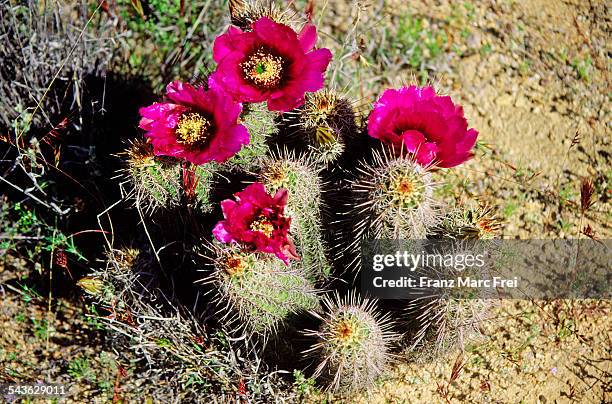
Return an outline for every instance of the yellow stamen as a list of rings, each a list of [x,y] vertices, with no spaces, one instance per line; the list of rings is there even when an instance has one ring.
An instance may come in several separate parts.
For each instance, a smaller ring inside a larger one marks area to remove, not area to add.
[[[274,226],[268,218],[263,215],[260,215],[251,223],[250,228],[253,231],[258,231],[262,233],[267,237],[271,237],[274,230]]]
[[[176,130],[179,141],[190,146],[195,144],[204,142],[207,138],[209,134],[209,130],[211,126],[211,122],[200,114],[191,112],[181,115],[178,122]]]
[[[240,64],[246,79],[254,83],[256,86],[264,88],[273,88],[279,85],[283,72],[283,57],[273,55],[263,49],[259,49]]]

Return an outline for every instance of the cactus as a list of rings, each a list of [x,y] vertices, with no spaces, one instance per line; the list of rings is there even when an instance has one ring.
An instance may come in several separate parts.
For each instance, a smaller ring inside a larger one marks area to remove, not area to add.
[[[418,165],[411,157],[403,156],[393,157],[393,151],[373,152],[374,161],[372,164],[362,162],[358,168],[359,177],[350,183],[351,195],[348,212],[344,220],[348,233],[342,233],[340,241],[340,253],[353,258],[347,265],[356,271],[361,255],[361,242],[367,239],[424,239],[427,229],[436,223],[439,205],[433,199],[434,184],[429,168]]]
[[[246,145],[232,158],[223,164],[223,167],[231,170],[240,169],[245,171],[249,171],[254,169],[260,165],[262,160],[268,152],[267,138],[277,132],[275,121],[275,114],[267,110],[265,103],[249,104],[244,106],[244,110],[241,117],[241,123],[248,129],[250,136],[250,143]]]
[[[450,210],[437,225],[432,228],[428,233],[428,238],[448,238],[460,240],[463,239],[481,239],[485,240],[492,239],[499,235],[501,227],[501,223],[494,213],[491,207],[484,205],[480,205],[476,207],[467,207],[463,206]]]
[[[303,275],[298,265],[287,268],[283,262],[272,255],[245,251],[235,245],[212,245],[210,248],[214,256],[214,272],[205,282],[213,284],[217,305],[223,318],[230,318],[230,322],[236,325],[237,331],[244,331],[250,335],[260,336],[265,339],[273,335],[285,325],[290,316],[317,308],[319,304],[318,293]]]
[[[304,106],[285,114],[284,118],[285,124],[291,128],[291,135],[298,138],[312,155],[314,160],[325,165],[337,160],[342,154],[346,147],[347,140],[355,136],[358,130],[355,118],[355,113],[350,101],[338,95],[333,89],[324,89],[314,93],[306,93]]]
[[[206,319],[207,333],[240,333],[258,349],[261,341],[276,340],[295,332],[293,320],[308,311],[321,323],[316,330],[305,330],[305,335],[315,340],[305,354],[315,359],[314,374],[331,391],[349,393],[371,387],[393,358],[390,349],[397,338],[388,314],[379,313],[376,301],[360,298],[353,292],[341,299],[337,293],[321,301],[317,286],[333,284],[328,238],[331,233],[338,237],[335,268],[347,268],[355,273],[362,254],[362,242],[368,239],[410,240],[410,248],[426,244],[419,239],[458,239],[491,238],[500,228],[489,209],[453,209],[441,218],[441,205],[434,200],[433,166],[452,167],[468,159],[478,132],[464,125],[463,111],[447,97],[438,97],[433,89],[413,87],[386,91],[376,104],[368,122],[368,136],[359,128],[352,102],[331,89],[307,92],[322,87],[322,74],[331,58],[322,48],[309,55],[316,41],[315,29],[309,25],[299,33],[262,20],[262,30],[277,30],[278,47],[265,41],[265,53],[229,59],[226,81],[217,82],[229,86],[230,71],[248,81],[236,97],[242,100],[266,100],[271,108],[285,113],[270,112],[265,103],[242,103],[240,122],[234,122],[240,106],[234,101],[231,125],[243,124],[249,132],[249,144],[244,129],[240,127],[239,145],[209,164],[195,165],[210,158],[195,159],[185,155],[185,161],[155,156],[149,142],[134,142],[127,152],[127,172],[138,204],[148,212],[170,208],[198,207],[202,213],[213,213],[212,206],[221,203],[214,215],[190,215],[189,237],[173,239],[169,231],[161,237],[166,245],[179,246],[187,267],[198,260],[188,256],[202,246],[208,248],[204,306],[218,310]],[[489,307],[485,295],[457,295],[444,292],[410,300],[405,312],[399,312],[403,322],[417,324],[405,341],[420,359],[461,346],[478,333],[478,327]],[[224,49],[243,41],[245,50],[257,35],[265,36],[253,22],[263,16],[288,25],[292,16],[266,0],[229,0],[232,23],[238,26],[217,40],[215,58],[219,63],[218,75],[223,79]],[[338,220],[322,223],[323,190],[322,174],[338,176],[339,196],[348,198]],[[104,300],[121,289],[101,277],[85,277],[78,283],[90,295]],[[182,122],[175,124],[175,106],[165,104],[162,109],[174,112],[148,118],[182,136],[169,139],[186,151]],[[200,146],[216,150],[202,132],[205,118],[191,117]],[[445,278],[450,274],[445,268],[424,268],[424,275]],[[304,52],[291,59],[284,40]],[[217,187],[215,179],[227,175],[232,187]],[[228,194],[245,182],[255,182],[228,199]],[[157,145],[156,153],[176,154]],[[378,138],[380,151],[369,151]],[[366,156],[354,170],[350,164]],[[257,349],[248,349],[246,355],[258,355]],[[200,233],[218,220],[211,232]],[[194,240],[204,240],[196,246],[188,245]],[[220,118],[205,125],[219,125]],[[392,149],[400,141],[401,151]],[[466,272],[476,278],[483,274]],[[277,144],[284,149],[271,150]],[[329,225],[333,232],[323,231]]]
[[[273,193],[280,188],[286,188],[289,192],[289,197],[287,205],[287,214],[292,217],[291,232],[300,256],[302,265],[307,276],[312,281],[317,281],[328,278],[331,273],[331,267],[325,255],[326,247],[322,234],[320,211],[321,203],[321,191],[322,185],[319,175],[320,169],[306,156],[297,157],[292,153],[285,151],[279,152],[272,156],[266,158],[258,175],[261,181],[266,187],[268,192]]]
[[[313,313],[322,323],[318,330],[305,330],[306,335],[315,339],[315,343],[303,353],[308,357],[318,362],[313,375],[323,382],[328,390],[339,392],[352,392],[371,387],[379,376],[383,373],[391,358],[390,346],[397,336],[391,331],[392,325],[387,315],[381,316],[377,311],[375,301],[366,299],[360,300],[355,293],[351,293],[342,300],[337,293],[331,298],[323,298],[324,315]]]
[[[199,210],[202,212],[211,212],[213,203],[210,198],[210,194],[214,183],[214,177],[219,169],[219,165],[212,163],[199,166],[192,166],[194,174],[195,185],[195,189],[193,193],[193,197]],[[186,193],[188,189],[185,177],[185,168],[183,171],[183,188]]]
[[[276,22],[286,24],[290,24],[291,14],[286,10],[281,10],[272,0],[230,0],[228,4],[232,23],[244,30],[249,30],[252,23],[262,17],[267,17]]]
[[[126,152],[126,167],[123,171],[126,176],[133,186],[135,203],[147,213],[150,214],[160,209],[169,209],[179,205],[184,197],[193,198],[201,211],[206,212],[212,209],[209,197],[214,175],[218,168],[216,164],[207,164],[199,166],[191,166],[187,167],[174,158],[161,156],[154,156],[152,146],[144,140],[137,140],[132,142]]]
[[[125,154],[127,158],[125,171],[133,186],[135,203],[141,207],[146,213],[151,213],[161,208],[168,208],[180,204],[180,191],[181,187],[180,176],[180,163],[172,158],[154,156],[152,146],[144,140],[137,140],[132,142]]]
[[[479,339],[482,335],[480,328],[482,324],[487,318],[495,296],[492,289],[463,287],[424,289],[421,296],[408,302],[405,313],[406,318],[414,322],[413,332],[409,337],[412,343],[408,349],[411,356],[420,361],[430,360],[443,355],[452,350],[465,348],[466,343]],[[486,279],[490,268],[475,266],[467,266],[461,270],[440,265],[435,265],[418,269],[414,276],[419,277],[423,276],[433,279],[456,279],[460,277],[476,279]],[[450,254],[456,256],[470,254],[475,255],[485,252],[485,246],[472,242],[456,242],[448,239],[448,243],[436,244],[443,254]]]

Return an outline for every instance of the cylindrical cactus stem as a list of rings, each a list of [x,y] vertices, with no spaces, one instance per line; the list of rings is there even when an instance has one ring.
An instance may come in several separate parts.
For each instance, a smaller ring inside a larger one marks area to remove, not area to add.
[[[124,170],[133,187],[135,203],[145,212],[150,213],[162,208],[170,208],[179,204],[181,199],[181,166],[178,160],[171,158],[154,156],[152,145],[144,140],[145,139],[133,141],[125,153],[127,166]]]
[[[218,164],[213,162],[201,165],[193,165],[184,163],[182,171],[183,193],[188,202],[194,202],[198,209],[202,212],[210,212],[212,209],[212,204],[210,198],[211,191],[214,184],[215,175],[220,168]]]
[[[480,204],[477,206],[460,206],[450,209],[437,224],[428,231],[427,238],[447,238],[459,240],[472,239],[478,239],[487,240],[495,238],[499,235],[502,224],[490,206]]]
[[[376,308],[376,301],[358,298],[355,293],[351,293],[342,300],[337,293],[331,297],[323,299],[323,314],[311,313],[321,321],[320,329],[304,331],[306,335],[315,339],[313,345],[304,352],[308,358],[312,358],[317,365],[314,371],[314,376],[322,382],[329,391],[349,393],[370,388],[383,373],[392,358],[390,351],[391,344],[398,337],[391,330],[392,324],[387,315],[380,315]]]
[[[207,164],[199,166],[187,165],[176,158],[161,156],[154,156],[152,145],[144,140],[133,141],[125,153],[126,159],[126,167],[124,171],[133,186],[133,197],[137,205],[146,213],[150,214],[160,209],[169,209],[179,205],[184,198],[196,201],[198,208],[204,211],[208,211],[212,208],[209,199],[209,195],[213,180],[213,176],[217,169],[217,164]]]
[[[284,115],[284,121],[287,126],[292,137],[298,139],[300,144],[306,147],[315,162],[325,165],[337,160],[341,156],[345,149],[348,141],[358,133],[358,129],[352,104],[349,100],[340,96],[334,89],[324,89],[313,93],[306,93],[304,105],[299,108]]]
[[[422,288],[422,290],[414,290],[415,298],[409,301],[404,312],[406,323],[411,324],[411,331],[406,335],[409,342],[408,354],[419,361],[428,361],[457,349],[463,350],[468,343],[478,340],[482,335],[481,326],[488,317],[496,295],[492,288],[484,288],[461,286],[457,283],[453,288]],[[426,277],[433,280],[461,279],[485,279],[490,277],[490,267],[475,265],[458,268],[451,266],[445,266],[440,262],[417,269],[414,278]],[[479,241],[457,241],[448,239],[443,241],[432,241],[432,246],[442,254],[456,256],[468,256],[489,255],[484,264],[493,259],[489,254],[494,245],[489,242],[483,244]]]
[[[284,327],[293,315],[319,308],[319,293],[304,276],[297,262],[288,267],[279,259],[272,254],[249,252],[234,244],[228,245],[213,244],[210,248],[214,256],[214,270],[205,283],[212,283],[214,296],[222,319],[237,332],[241,332],[266,339],[274,335],[278,329]]]
[[[286,150],[267,157],[263,162],[258,175],[260,181],[265,185],[268,192],[273,193],[280,188],[284,188],[288,190],[287,214],[292,217],[291,228],[291,233],[301,259],[301,263],[307,277],[312,281],[318,281],[328,278],[331,273],[331,267],[325,254],[326,248],[321,225],[321,195],[322,183],[319,176],[320,168],[304,155],[298,157]]]
[[[350,182],[350,198],[347,204],[348,209],[342,220],[345,229],[339,238],[338,251],[341,255],[353,257],[350,262],[345,263],[350,270],[357,271],[361,257],[362,241],[369,239],[424,239],[428,228],[435,224],[438,219],[439,204],[433,199],[434,183],[429,167],[424,167],[415,162],[412,157],[403,155],[395,156],[393,152],[383,149],[382,153],[374,151],[372,163],[361,162],[358,168],[358,177]]]
[[[250,141],[248,145],[243,146],[239,152],[229,160],[223,164],[225,168],[251,171],[260,165],[262,160],[268,152],[267,139],[278,131],[275,121],[276,114],[268,110],[265,103],[258,103],[245,105],[241,118],[241,123],[248,129],[250,137]]]

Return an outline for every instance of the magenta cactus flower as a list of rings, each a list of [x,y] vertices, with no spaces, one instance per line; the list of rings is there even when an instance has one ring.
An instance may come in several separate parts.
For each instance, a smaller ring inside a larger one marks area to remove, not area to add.
[[[320,90],[324,84],[324,74],[332,57],[331,52],[325,48],[313,50],[317,37],[316,27],[308,23],[299,34],[286,25],[278,23],[266,17],[262,17],[251,25],[252,31],[243,32],[240,28],[231,26],[226,33],[217,37],[214,43],[213,56],[219,67],[213,75],[216,82],[241,102],[267,102],[269,110],[285,112],[303,105],[305,93]]]
[[[155,103],[139,110],[141,117],[139,127],[147,131],[145,135],[152,142],[155,155],[163,155],[184,159],[198,165],[213,161],[224,162],[237,153],[243,145],[249,144],[249,132],[243,125],[238,124],[238,119],[243,107],[230,96],[213,84],[208,91],[202,87],[196,88],[186,83],[175,81],[167,85],[167,96],[171,102]]]
[[[218,222],[213,231],[215,238],[224,243],[236,242],[244,244],[254,250],[274,254],[288,265],[289,259],[298,259],[294,244],[289,240],[288,235],[290,228],[291,218],[284,215],[284,211],[288,197],[287,189],[281,188],[272,196],[267,193],[263,184],[254,182],[242,191],[235,194],[236,201],[228,199],[220,202],[225,220]]]
[[[380,140],[385,143],[394,145],[397,151],[403,148],[414,155],[417,162],[424,166],[432,164],[439,167],[448,168],[456,166],[468,160],[473,156],[472,149],[479,133],[474,129],[468,129],[468,124],[461,106],[455,105],[449,96],[438,96],[432,86],[421,87],[411,86],[398,89],[387,89],[376,103],[368,121],[368,131],[369,135]]]

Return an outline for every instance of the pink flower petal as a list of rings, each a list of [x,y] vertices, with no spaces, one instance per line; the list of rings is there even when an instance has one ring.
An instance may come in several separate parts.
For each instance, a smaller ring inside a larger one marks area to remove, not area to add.
[[[244,50],[242,45],[244,42],[244,38],[241,38],[242,30],[239,28],[234,26],[230,26],[227,33],[219,36],[215,40],[213,46],[213,59],[218,63],[224,58],[231,53],[238,50]]]
[[[198,98],[198,94],[195,88],[189,84],[178,81],[174,81],[167,85],[167,94],[169,98],[177,103],[190,106],[194,104]]]
[[[298,35],[298,38],[303,51],[307,52],[313,49],[316,43],[317,39],[317,32],[316,27],[312,24],[306,24]]]
[[[277,50],[286,57],[300,51],[301,47],[297,34],[287,25],[277,23],[267,17],[263,17],[253,23],[253,31],[261,43],[269,46]]]
[[[284,188],[279,188],[276,192],[273,198],[275,204],[282,205],[286,205],[288,200],[288,190]]]
[[[303,83],[302,86],[306,91],[312,92],[317,91],[323,87],[325,79],[325,72],[332,58],[332,52],[325,48],[323,48],[311,52],[306,55],[306,61],[307,67],[303,73],[301,79]]]
[[[138,110],[142,118],[139,123],[139,127],[148,131],[156,127],[174,128],[178,122],[178,117],[188,109],[180,105],[169,103],[155,103],[147,107],[143,107]]]
[[[414,154],[422,143],[423,144],[426,140],[426,139],[421,132],[414,130],[409,130],[402,133],[401,138],[406,149]]]
[[[477,131],[473,129],[468,129],[468,123],[464,116],[461,106],[455,105],[449,97],[436,95],[435,90],[430,86],[420,88],[415,86],[408,86],[398,90],[392,89],[387,89],[374,104],[374,108],[368,119],[368,135],[378,139],[385,143],[397,145],[399,140],[404,142],[406,150],[416,154],[415,158],[418,163],[424,165],[435,164],[441,167],[453,167],[471,158],[472,154],[471,150],[475,143],[478,135]],[[396,135],[401,132],[401,136]]]
[[[431,142],[423,143],[418,147],[416,154],[416,160],[419,164],[423,166],[427,166],[433,162],[436,158],[439,148],[435,143]]]
[[[234,241],[231,235],[227,230],[226,230],[224,221],[219,221],[216,225],[213,230],[213,234],[217,240],[223,243],[229,243],[233,241]]]
[[[304,104],[304,99],[303,95],[297,96],[290,94],[281,94],[278,98],[269,99],[267,103],[268,108],[270,111],[287,112],[296,108]]]
[[[474,129],[468,129],[464,137],[457,143],[457,149],[460,151],[468,151],[472,149],[476,143],[479,132]]]

